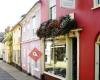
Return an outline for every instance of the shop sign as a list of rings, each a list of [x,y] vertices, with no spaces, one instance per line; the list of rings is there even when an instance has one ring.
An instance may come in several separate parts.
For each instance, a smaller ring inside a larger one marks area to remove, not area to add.
[[[42,55],[41,51],[40,51],[36,48],[35,48],[30,52],[29,56],[35,61],[38,61]]]
[[[71,8],[74,9],[75,7],[75,0],[62,0],[60,1],[61,7],[67,8]]]

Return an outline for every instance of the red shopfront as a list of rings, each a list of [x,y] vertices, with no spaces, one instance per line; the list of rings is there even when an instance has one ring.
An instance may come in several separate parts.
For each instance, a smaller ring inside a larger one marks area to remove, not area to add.
[[[60,1],[62,0],[56,0],[56,16],[57,18],[73,12],[74,12],[75,16],[75,20],[77,21],[78,27],[78,28],[82,28],[83,29],[79,35],[79,47],[77,44],[77,46],[79,50],[79,64],[76,65],[79,65],[79,71],[76,72],[79,74],[76,80],[99,80],[98,75],[99,77],[99,67],[98,69],[99,65],[97,64],[96,66],[96,60],[98,64],[98,60],[100,62],[98,59],[100,58],[95,56],[98,56],[95,54],[100,52],[100,51],[99,47],[96,47],[96,44],[97,42],[99,46],[99,41],[97,39],[100,34],[100,14],[99,16],[100,12],[100,7],[99,9],[100,0],[74,0],[75,2],[75,7],[76,8],[72,9],[66,7],[62,8],[64,7],[61,7]],[[48,6],[48,1],[44,0],[40,0],[42,1],[41,7],[42,22],[47,21],[49,18],[49,10],[47,6]],[[46,79],[44,80],[57,80],[55,75],[51,75],[46,73],[45,74],[44,72],[45,76]],[[47,13],[44,13],[46,9]],[[97,77],[96,75],[97,73]]]

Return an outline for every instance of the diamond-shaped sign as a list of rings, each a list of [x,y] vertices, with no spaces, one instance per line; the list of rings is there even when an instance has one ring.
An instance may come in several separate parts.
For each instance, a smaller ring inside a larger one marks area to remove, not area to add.
[[[39,58],[43,55],[42,54],[37,48],[34,48],[30,53],[29,55],[32,59],[36,61],[40,59]]]

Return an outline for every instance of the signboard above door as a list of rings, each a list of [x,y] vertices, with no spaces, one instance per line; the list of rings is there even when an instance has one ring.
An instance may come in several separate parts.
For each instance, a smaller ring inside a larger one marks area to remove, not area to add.
[[[76,9],[75,8],[75,0],[60,0],[60,3],[61,7],[66,8]]]

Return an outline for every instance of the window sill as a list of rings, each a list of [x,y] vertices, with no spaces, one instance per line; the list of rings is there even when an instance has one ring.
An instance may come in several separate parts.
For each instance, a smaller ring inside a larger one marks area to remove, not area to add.
[[[100,4],[96,6],[95,5],[92,9],[91,7],[92,10],[99,8],[100,8]]]
[[[62,80],[67,80],[65,78],[58,76],[48,72],[43,72],[46,74],[54,77]]]

